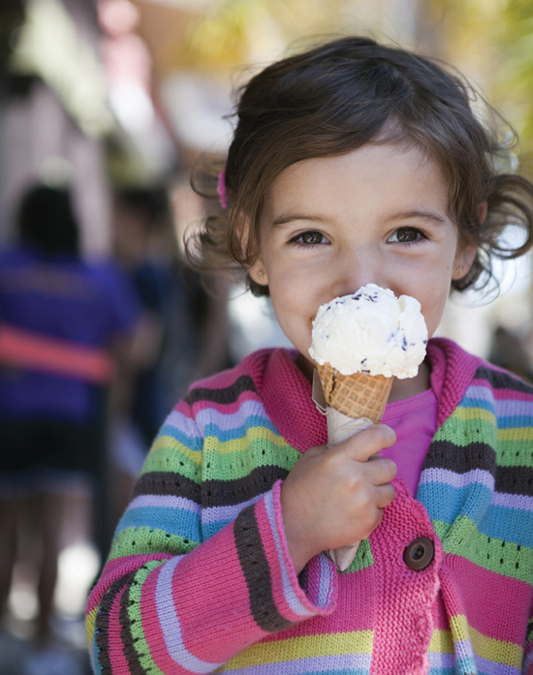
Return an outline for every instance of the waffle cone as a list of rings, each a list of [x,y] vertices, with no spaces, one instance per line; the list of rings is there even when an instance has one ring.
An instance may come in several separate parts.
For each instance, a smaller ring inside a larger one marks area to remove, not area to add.
[[[326,401],[329,406],[354,419],[365,417],[369,419],[375,424],[381,421],[390,392],[393,380],[382,375],[371,376],[360,373],[356,373],[349,375],[343,375],[333,368],[329,363],[317,367]]]

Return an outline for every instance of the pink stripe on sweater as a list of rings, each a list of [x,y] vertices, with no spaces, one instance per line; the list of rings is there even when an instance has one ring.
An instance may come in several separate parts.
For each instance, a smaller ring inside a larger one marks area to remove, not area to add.
[[[109,656],[111,667],[111,672],[115,675],[130,675],[130,670],[123,649],[121,634],[121,624],[119,619],[120,609],[120,601],[127,588],[125,587],[115,596],[112,608],[109,613],[109,621],[108,638],[106,642],[109,650]]]
[[[249,390],[241,393],[236,401],[229,403],[220,403],[204,400],[193,404],[196,417],[202,410],[216,411],[222,414],[229,415],[239,413],[242,415],[242,403],[248,401],[253,401],[263,408],[262,404],[255,393]]]
[[[213,390],[224,389],[232,386],[240,377],[249,375],[243,365],[247,359],[245,359],[236,367],[217,373],[214,375],[195,382],[190,391],[197,389],[207,388]],[[271,350],[265,350],[264,358],[266,358]],[[252,355],[255,357],[259,352],[256,352]]]
[[[446,555],[446,563],[458,579],[470,579],[468,584],[461,584],[461,593],[469,624],[478,631],[488,637],[522,645],[524,641],[524,628],[527,624],[531,591],[529,584],[516,579],[511,578],[483,569],[466,559],[456,555]],[[479,597],[483,597],[483,603],[479,602]]]
[[[507,400],[510,402],[522,401],[529,402],[533,402],[533,395],[512,389],[504,388],[496,389],[492,388],[491,392],[496,401],[503,401]],[[472,381],[472,386],[479,386],[491,388],[491,384],[486,380],[482,378],[477,378]]]
[[[186,418],[194,421],[194,416],[191,409],[190,405],[181,399],[175,406],[172,412],[178,412]]]

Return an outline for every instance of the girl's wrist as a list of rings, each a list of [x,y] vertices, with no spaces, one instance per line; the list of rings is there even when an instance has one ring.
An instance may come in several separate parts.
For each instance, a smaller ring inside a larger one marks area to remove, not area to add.
[[[288,548],[296,575],[300,573],[308,562],[313,556],[306,553],[302,551],[301,547],[288,537],[286,532],[286,539]]]
[[[282,486],[280,497],[282,518],[285,538],[294,569],[297,575],[300,573],[307,563],[315,554],[311,552],[306,544],[305,539],[301,535],[302,528],[298,524],[294,524],[294,520],[290,515],[290,508],[288,507],[286,497],[284,500],[284,491]]]

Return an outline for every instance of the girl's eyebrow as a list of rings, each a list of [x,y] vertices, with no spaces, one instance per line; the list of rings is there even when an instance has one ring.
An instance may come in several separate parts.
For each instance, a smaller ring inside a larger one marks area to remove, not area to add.
[[[316,215],[312,215],[301,213],[291,212],[287,212],[282,214],[274,219],[272,223],[272,227],[279,227],[283,225],[293,221],[298,220],[308,221],[312,223],[325,223],[326,219],[320,216]]]
[[[406,211],[402,211],[398,212],[387,218],[388,221],[417,218],[420,219],[432,220],[441,223],[445,223],[446,219],[437,213],[433,211],[429,210],[410,210]]]
[[[422,209],[422,210],[415,209],[413,210],[399,211],[386,218],[387,222],[398,220],[413,219],[420,219],[431,220],[440,223],[445,223],[446,219],[434,211]],[[291,212],[287,212],[281,214],[272,221],[272,228],[280,227],[292,221],[307,221],[316,224],[324,224],[328,219],[318,215],[312,215],[303,213]]]

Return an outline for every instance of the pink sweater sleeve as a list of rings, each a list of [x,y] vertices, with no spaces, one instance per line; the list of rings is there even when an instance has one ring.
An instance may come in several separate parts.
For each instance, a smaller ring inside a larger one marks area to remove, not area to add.
[[[94,618],[94,636],[91,642],[91,657],[95,672],[124,675],[160,672],[165,674],[209,673],[252,644],[267,636],[313,616],[329,614],[335,608],[336,572],[332,563],[323,555],[315,557],[307,567],[307,593],[300,586],[289,556],[283,529],[279,496],[281,481],[277,482],[258,502],[245,508],[233,522],[186,555],[148,554],[113,560],[107,565],[90,598],[88,628]]]

